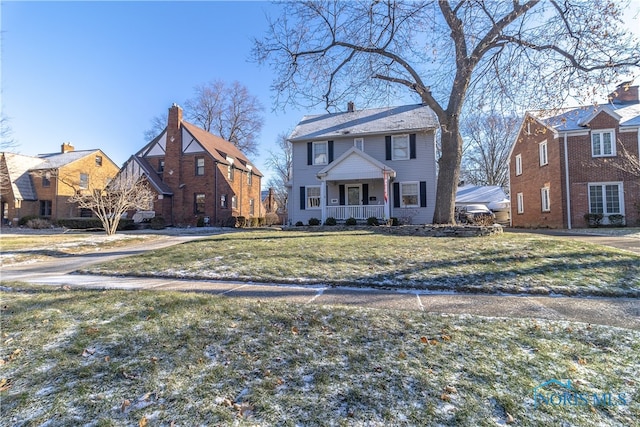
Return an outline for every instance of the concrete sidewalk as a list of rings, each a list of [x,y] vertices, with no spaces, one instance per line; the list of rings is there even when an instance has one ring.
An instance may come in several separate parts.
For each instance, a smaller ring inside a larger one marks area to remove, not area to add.
[[[120,277],[72,274],[76,269],[96,263],[138,254],[148,250],[174,245],[206,236],[175,236],[151,243],[103,252],[69,257],[62,262],[54,261],[3,267],[2,272],[2,282],[19,281],[37,284],[97,289],[162,290],[205,292],[231,298],[244,298],[263,301],[285,301],[301,304],[344,305],[401,310],[411,310],[435,313],[466,314],[494,317],[533,318],[556,320],[568,320],[640,330],[640,299],[624,298],[593,298],[467,294],[450,294],[410,290],[399,290],[395,291],[361,288],[310,286],[295,286],[276,284],[262,284],[247,282],[228,282],[158,278]]]

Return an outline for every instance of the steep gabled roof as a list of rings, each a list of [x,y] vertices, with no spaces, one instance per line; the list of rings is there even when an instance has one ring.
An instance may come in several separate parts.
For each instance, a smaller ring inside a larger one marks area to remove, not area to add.
[[[173,193],[171,189],[167,184],[163,182],[161,178],[146,158],[142,157],[132,156],[129,160],[129,162],[134,162],[138,165],[140,169],[144,174],[151,185],[155,188],[158,193],[166,195],[172,195]],[[123,169],[129,168],[126,164]]]
[[[567,108],[555,110],[541,110],[528,112],[530,115],[559,132],[568,132],[588,129],[588,124],[598,115],[603,112],[609,115],[618,121],[620,127],[634,127],[640,125],[640,104],[636,103],[628,103],[626,104],[613,104],[595,105]]]
[[[6,163],[10,182],[12,187],[14,198],[20,200],[37,200],[36,192],[29,171],[37,168],[46,161],[37,157],[28,156],[12,153],[2,153]]]
[[[184,127],[200,144],[207,152],[213,156],[215,160],[221,163],[228,164],[227,156],[236,160],[239,162],[234,162],[234,166],[244,170],[249,170],[250,164],[252,173],[262,177],[260,172],[238,148],[232,143],[218,136],[212,134],[186,121],[181,121]]]
[[[389,107],[348,112],[304,116],[288,138],[291,142],[300,141],[308,141],[320,139],[327,139],[349,135],[353,137],[376,134],[407,132],[411,131],[434,130],[438,125],[438,120],[436,115],[430,107],[420,104],[393,107]]]

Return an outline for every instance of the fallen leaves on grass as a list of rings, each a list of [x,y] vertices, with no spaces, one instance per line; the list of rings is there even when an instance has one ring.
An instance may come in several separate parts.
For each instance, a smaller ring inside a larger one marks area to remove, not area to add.
[[[85,348],[82,353],[82,357],[88,357],[93,355],[94,353],[95,355],[96,350],[92,348]]]
[[[7,378],[3,378],[1,379],[0,380],[0,392],[8,390],[12,385],[12,380]]]

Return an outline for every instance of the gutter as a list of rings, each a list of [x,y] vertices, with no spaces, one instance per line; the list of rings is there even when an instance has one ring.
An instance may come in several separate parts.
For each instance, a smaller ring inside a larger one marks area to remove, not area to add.
[[[564,152],[565,174],[565,182],[567,198],[566,200],[567,222],[568,229],[572,229],[571,212],[571,200],[570,191],[569,168],[568,162],[567,139],[567,131],[564,134],[564,142],[563,140],[564,148]]]

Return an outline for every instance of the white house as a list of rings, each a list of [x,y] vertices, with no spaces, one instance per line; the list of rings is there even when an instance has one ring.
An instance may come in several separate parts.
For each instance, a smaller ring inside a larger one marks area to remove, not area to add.
[[[323,222],[331,216],[339,221],[351,218],[362,221],[372,217],[384,220],[394,217],[405,223],[428,223],[432,221],[434,210],[436,186],[436,162],[435,133],[438,126],[437,116],[429,107],[421,104],[356,111],[350,102],[347,112],[308,116],[303,117],[288,139],[292,146],[292,171],[289,183],[289,224],[300,222],[307,224],[310,218],[318,218]]]

